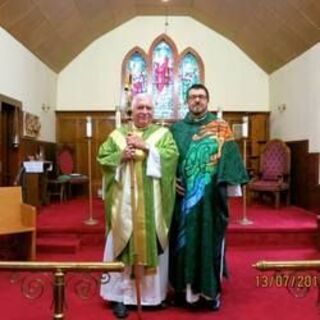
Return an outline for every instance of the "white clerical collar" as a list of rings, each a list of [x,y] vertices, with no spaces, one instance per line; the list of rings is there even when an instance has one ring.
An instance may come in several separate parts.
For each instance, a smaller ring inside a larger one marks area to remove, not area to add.
[[[199,122],[203,120],[207,117],[208,114],[208,110],[204,115],[198,118],[197,117],[193,117],[192,113],[190,113],[190,115],[191,119],[195,122]]]

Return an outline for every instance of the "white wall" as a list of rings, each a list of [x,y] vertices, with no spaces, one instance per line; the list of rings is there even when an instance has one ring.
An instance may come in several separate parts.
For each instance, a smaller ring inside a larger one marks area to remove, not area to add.
[[[301,140],[309,140],[309,152],[320,152],[320,45],[319,43],[306,52],[277,71],[270,76],[270,102],[272,114],[271,115],[271,133],[272,137],[278,137],[286,141]],[[284,111],[278,109],[282,104],[286,107]]]
[[[54,110],[56,105],[57,83],[57,74],[51,70],[21,44],[14,39],[13,37],[0,27],[0,93],[15,99],[21,101],[23,106],[23,110],[39,116],[41,124],[41,129],[39,139],[49,141],[55,141],[55,119]],[[52,107],[47,114],[41,109],[43,103]]]
[[[90,109],[95,110],[114,109],[114,106],[119,104],[120,90],[121,64],[127,52],[137,45],[147,52],[156,37],[164,32],[164,17],[136,17],[96,40],[75,59],[59,74],[58,81],[57,110],[85,110]],[[200,23],[188,17],[169,17],[169,25],[167,34],[171,37],[176,44],[179,52],[190,46],[198,52],[204,61],[205,69],[205,81],[211,93],[213,107],[221,106],[226,110],[241,110],[264,111],[269,110],[269,76],[259,67],[243,52],[231,42]]]

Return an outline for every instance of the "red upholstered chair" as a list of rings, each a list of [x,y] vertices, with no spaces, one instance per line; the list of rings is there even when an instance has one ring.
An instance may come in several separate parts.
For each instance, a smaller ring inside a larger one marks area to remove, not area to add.
[[[58,173],[56,178],[49,180],[49,188],[51,185],[51,189],[55,189],[55,191],[51,191],[51,195],[59,195],[61,201],[66,198],[67,188],[68,190],[68,195],[71,196],[73,185],[87,185],[89,180],[87,176],[83,174],[74,172],[74,166],[73,151],[71,147],[64,145],[59,150],[57,154],[57,162],[56,164]],[[56,188],[52,188],[53,185]],[[49,193],[50,196],[50,190]]]
[[[251,198],[252,194],[260,193],[272,193],[275,198],[275,208],[279,208],[280,204],[280,199],[281,193],[286,193],[286,201],[288,206],[290,199],[290,171],[291,159],[290,150],[284,142],[278,139],[273,139],[267,143],[261,155],[259,175],[253,178],[248,185],[249,195],[249,201]]]
[[[48,199],[50,202],[52,197],[59,197],[61,203],[67,199],[67,189],[69,184],[70,178],[70,176],[62,171],[61,170],[61,165],[63,161],[60,158],[60,150],[57,154],[56,158],[56,162],[54,165],[55,169],[50,173],[48,175]]]
[[[58,157],[57,162],[59,170],[61,175],[68,177],[69,191],[69,195],[71,195],[72,189],[74,185],[87,185],[89,181],[88,176],[85,175],[81,173],[78,173],[74,172],[75,167],[74,162],[73,154],[73,150],[70,146],[65,145],[63,146],[62,146],[58,153]]]

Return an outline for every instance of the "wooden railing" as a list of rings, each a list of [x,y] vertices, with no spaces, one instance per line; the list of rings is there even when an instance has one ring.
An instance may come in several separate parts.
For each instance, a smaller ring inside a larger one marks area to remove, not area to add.
[[[54,278],[52,282],[54,311],[53,319],[64,319],[65,289],[66,285],[65,276],[68,272],[81,273],[96,273],[96,272],[108,274],[110,272],[122,272],[124,269],[124,264],[119,262],[111,263],[89,262],[27,262],[13,261],[11,262],[0,262],[0,270],[14,271],[41,272],[51,272]],[[31,298],[29,292],[24,292],[23,288],[23,293],[26,297]],[[92,280],[100,283],[100,279],[98,280],[92,275]],[[37,285],[43,285],[43,281],[37,281]],[[15,276],[11,278],[14,281],[19,278]],[[40,291],[40,296],[43,291],[43,287]],[[108,282],[107,278],[104,282]]]

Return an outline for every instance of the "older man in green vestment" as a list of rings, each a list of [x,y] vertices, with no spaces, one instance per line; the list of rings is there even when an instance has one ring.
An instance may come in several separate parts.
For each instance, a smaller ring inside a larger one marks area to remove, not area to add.
[[[187,93],[189,112],[183,120],[172,125],[171,130],[180,154],[178,168],[177,190],[178,194],[171,230],[170,257],[170,282],[179,298],[191,304],[202,302],[213,310],[219,309],[220,305],[221,281],[222,275],[226,273],[224,261],[225,245],[225,233],[228,221],[228,206],[227,202],[228,186],[238,186],[240,190],[240,185],[246,183],[248,179],[238,147],[226,122],[218,119],[208,111],[209,92],[204,85],[197,84],[190,87]]]
[[[151,96],[139,94],[132,100],[132,126],[126,125],[113,131],[108,138],[100,147],[97,158],[102,167],[104,172],[106,191],[105,201],[107,225],[107,238],[104,257],[104,261],[123,261],[127,267],[124,274],[113,274],[109,283],[101,285],[101,296],[106,300],[114,302],[114,312],[117,317],[123,318],[127,316],[127,310],[126,305],[135,305],[137,301],[134,282],[132,278],[132,266],[138,261],[140,266],[143,266],[143,275],[141,283],[141,305],[160,305],[166,297],[168,277],[168,234],[173,210],[175,195],[175,177],[178,154],[177,148],[169,129],[153,124],[153,108]],[[135,207],[132,207],[132,193],[134,193]]]

